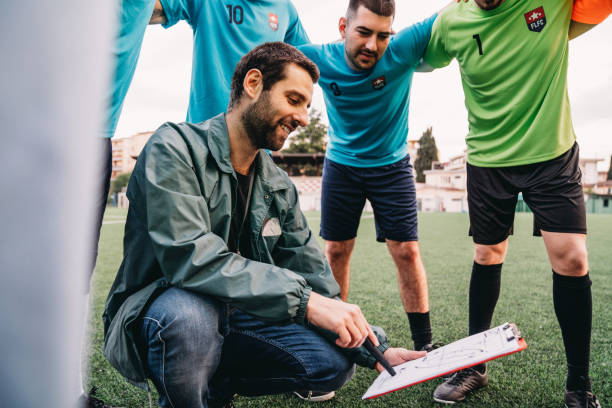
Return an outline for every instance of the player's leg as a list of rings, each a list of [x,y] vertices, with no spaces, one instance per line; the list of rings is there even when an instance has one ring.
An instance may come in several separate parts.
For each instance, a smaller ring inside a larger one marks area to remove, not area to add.
[[[401,242],[387,239],[387,245],[390,253],[397,267],[397,275],[400,294],[403,306],[408,318],[415,350],[431,350],[433,346],[432,343],[432,333],[429,312],[430,311],[428,293],[428,286],[426,272],[422,260],[418,241],[409,241]]]
[[[350,288],[350,259],[355,243],[355,238],[342,241],[325,241],[325,254],[332,270],[333,275],[341,290],[340,294],[343,301],[347,301],[348,295]]]
[[[372,204],[375,220],[377,241],[385,242],[397,268],[397,272],[400,294],[404,309],[407,314],[415,350],[431,348],[432,335],[429,312],[429,303],[427,277],[419,249],[416,191],[410,157],[407,156],[401,160],[392,164],[363,170],[362,175],[368,198]]]
[[[493,314],[499,297],[501,285],[501,273],[508,246],[508,236],[512,233],[514,216],[518,192],[512,180],[514,174],[506,169],[477,167],[467,164],[467,185],[470,225],[470,230],[475,246],[469,292],[469,335],[475,334],[490,328]],[[465,399],[468,394],[488,384],[488,376],[485,363],[471,368],[459,371],[434,390],[434,400],[444,403],[454,403]]]
[[[330,265],[334,276],[341,289],[341,297],[345,302],[348,298],[350,277],[350,259],[354,246],[360,218],[365,202],[365,195],[361,187],[359,169],[341,164],[325,159],[322,181],[321,216],[320,235],[325,241],[325,254]]]
[[[555,311],[561,330],[566,354],[568,370],[565,398],[566,405],[570,407],[597,406],[596,397],[592,395],[589,374],[590,345],[592,314],[591,281],[589,277],[589,270],[586,245],[586,216],[579,164],[578,146],[574,145],[568,152],[557,158],[534,166],[538,170],[531,173],[539,175],[524,195],[526,201],[534,213],[534,232],[543,236],[553,272],[553,299]]]

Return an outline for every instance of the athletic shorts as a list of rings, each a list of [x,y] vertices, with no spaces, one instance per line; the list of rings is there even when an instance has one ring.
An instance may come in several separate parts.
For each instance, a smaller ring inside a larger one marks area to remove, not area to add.
[[[502,242],[512,233],[514,217],[518,194],[522,192],[523,198],[534,214],[534,235],[541,235],[540,231],[586,234],[586,215],[579,163],[579,147],[575,143],[572,148],[557,158],[548,161],[526,165],[500,168],[491,168],[479,167],[467,164],[467,186],[470,226],[469,233],[476,244],[493,245]]]
[[[401,242],[418,240],[417,227],[417,212],[416,193],[412,167],[408,154],[404,159],[392,164],[378,167],[364,168],[343,165],[325,158],[322,182],[322,208],[320,234],[322,238],[329,241],[342,241],[351,239],[356,237],[361,215],[367,198],[373,206],[377,241],[383,242],[387,239]]]

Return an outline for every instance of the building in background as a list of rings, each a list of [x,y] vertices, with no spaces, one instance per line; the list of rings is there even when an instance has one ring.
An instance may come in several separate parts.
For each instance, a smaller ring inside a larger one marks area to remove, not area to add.
[[[153,133],[151,130],[147,132],[141,132],[125,138],[112,138],[112,167],[111,180],[115,180],[118,175],[124,173],[130,173],[133,169],[140,153]]]
[[[465,153],[450,158],[448,162],[436,162],[432,163],[432,169],[425,172],[425,183],[417,183],[417,206],[419,211],[428,212],[468,212],[466,186],[467,178],[465,166],[466,166],[466,154]]]
[[[431,170],[425,171],[426,183],[416,183],[418,211],[426,212],[453,212],[466,213],[468,210],[466,185],[467,181],[466,164],[466,151],[461,154],[452,157],[446,162],[433,162]],[[321,171],[325,154],[299,153],[286,153],[280,151],[272,153],[272,158],[277,165],[287,170],[300,195],[300,203],[302,210],[320,210],[321,194]],[[612,212],[612,181],[606,181],[607,172],[597,170],[598,163],[603,159],[581,158],[580,165],[588,212]],[[112,181],[120,174],[131,172],[140,153],[153,132],[141,132],[129,137],[112,140],[113,151],[112,156]],[[416,160],[418,149],[418,140],[408,140],[408,148],[412,163]],[[529,212],[529,207],[523,202],[522,195],[518,195],[517,212]],[[124,193],[119,195],[116,201],[120,207],[128,206]],[[372,211],[371,205],[367,200],[364,211]]]

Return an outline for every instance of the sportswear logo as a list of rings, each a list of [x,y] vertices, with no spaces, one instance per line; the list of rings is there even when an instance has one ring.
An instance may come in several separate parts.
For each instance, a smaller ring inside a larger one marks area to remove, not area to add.
[[[373,80],[372,81],[372,85],[375,90],[380,90],[385,87],[386,83],[386,80],[384,75],[382,76],[377,78]]]
[[[277,15],[273,13],[269,13],[269,24],[270,28],[274,31],[277,31],[279,26],[279,22],[278,17]]]
[[[542,6],[530,11],[524,15],[529,30],[535,32],[541,32],[546,24],[546,16],[544,10]]]

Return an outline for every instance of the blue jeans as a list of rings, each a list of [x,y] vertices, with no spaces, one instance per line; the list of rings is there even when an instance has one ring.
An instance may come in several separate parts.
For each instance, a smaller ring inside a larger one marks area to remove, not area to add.
[[[231,399],[234,393],[246,396],[256,396],[306,390],[325,391],[337,390],[349,380],[354,371],[354,366],[342,353],[338,347],[330,343],[311,329],[294,323],[283,325],[265,323],[244,312],[234,309],[212,298],[175,288],[170,288],[157,298],[149,307],[142,319],[141,340],[146,357],[147,373],[155,385],[160,395],[159,404],[163,407],[188,408],[219,406]]]

